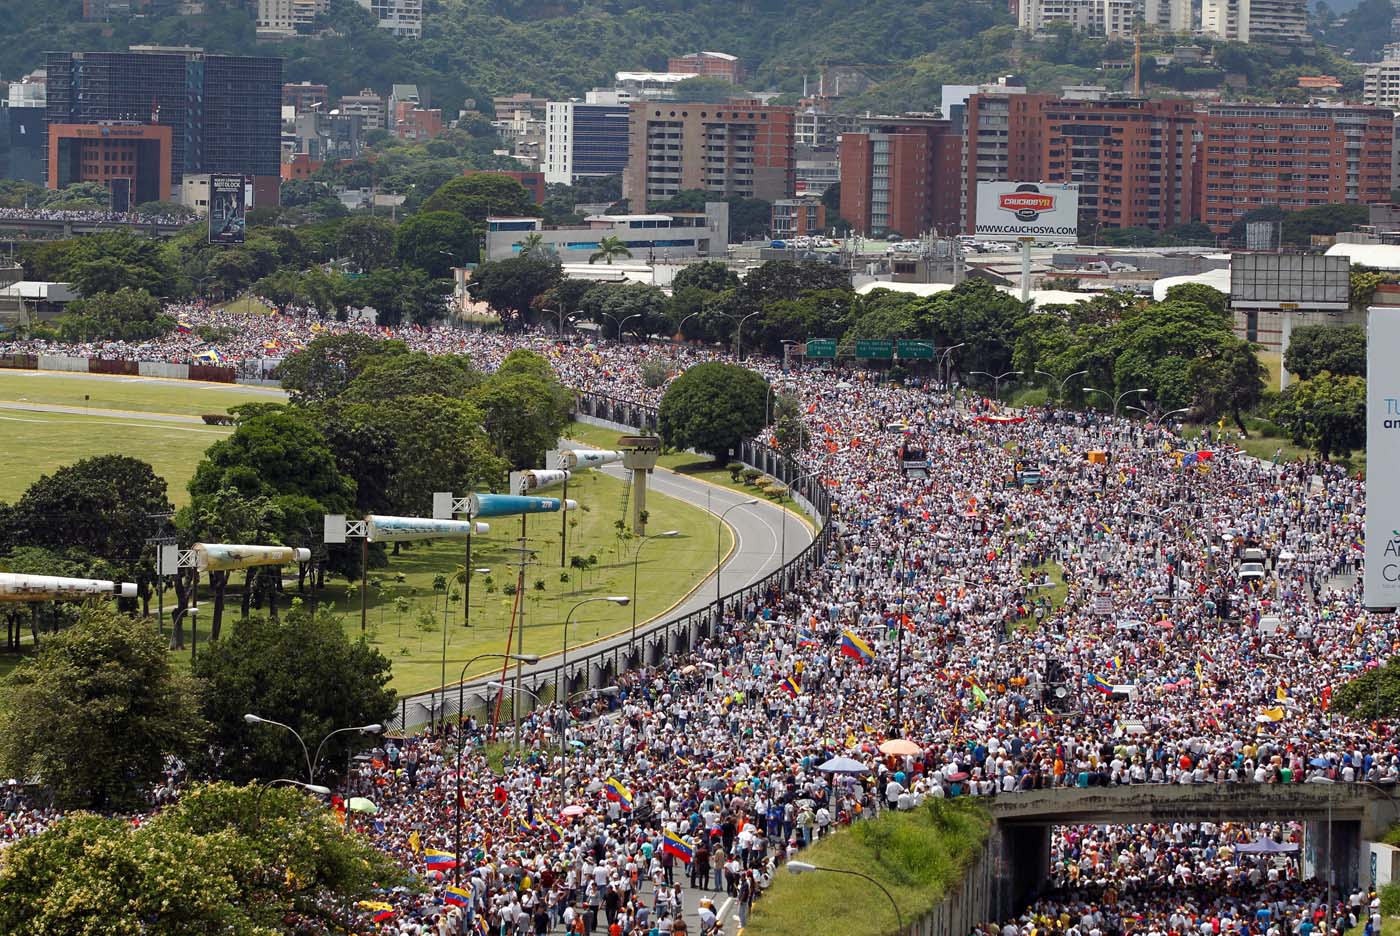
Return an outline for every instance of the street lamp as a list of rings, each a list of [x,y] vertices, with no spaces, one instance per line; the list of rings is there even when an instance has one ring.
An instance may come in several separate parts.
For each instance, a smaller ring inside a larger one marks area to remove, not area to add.
[[[1145,393],[1149,392],[1149,388],[1137,388],[1124,391],[1116,396],[1107,391],[1086,386],[1081,388],[1081,392],[1092,392],[1099,393],[1113,400],[1113,409],[1112,413],[1115,418],[1118,416],[1119,406],[1123,398],[1130,394],[1139,393]]]
[[[638,586],[638,572],[640,553],[643,547],[649,540],[657,538],[673,538],[679,535],[679,530],[668,530],[659,533],[643,536],[634,552],[634,577],[632,594],[633,598],[639,595]],[[635,643],[637,623],[637,602],[632,602],[631,636],[629,642],[629,654],[633,651]]]
[[[758,499],[749,499],[730,506],[719,514],[717,521],[716,566],[715,574],[716,582],[716,605],[720,618],[722,618],[721,573],[721,560],[722,530],[724,519],[730,511],[740,507],[757,505]]]
[[[324,737],[317,748],[316,756],[313,760],[302,736],[291,726],[281,722],[259,716],[248,712],[243,716],[246,723],[250,725],[264,724],[280,727],[292,734],[302,747],[308,769],[308,782],[314,784],[315,776],[315,767],[329,738],[340,733],[354,731],[365,733],[377,733],[383,730],[383,726],[377,723],[340,728],[331,732]]]
[[[1170,417],[1177,414],[1183,414],[1191,412],[1191,408],[1187,407],[1175,409],[1159,415],[1154,414],[1150,411],[1144,408],[1130,405],[1124,405],[1122,409],[1141,412],[1150,419],[1163,423]]]
[[[678,334],[684,339],[683,329],[685,324],[691,319],[699,316],[701,312],[692,312],[682,318],[678,325],[676,327],[676,334]]]
[[[1000,402],[999,389],[1000,382],[1005,378],[1022,374],[1024,372],[1013,370],[998,375],[994,375],[988,372],[980,371],[971,371],[968,375],[980,375],[987,376],[994,380],[994,398]]]
[[[278,784],[284,784],[298,787],[319,795],[329,795],[332,791],[327,787],[285,778],[279,778],[260,785],[255,800],[255,814],[254,831],[260,827],[261,805],[263,796],[267,789]]]
[[[1035,373],[1047,376],[1057,381],[1058,385],[1056,400],[1063,400],[1065,386],[1073,377],[1088,375],[1087,369],[1081,370],[1070,374],[1062,379],[1057,378],[1054,374],[1040,369],[1035,369]]]
[[[796,875],[813,872],[821,872],[845,874],[862,878],[879,888],[890,901],[895,911],[900,933],[904,931],[900,909],[892,894],[878,881],[872,877],[861,872],[850,870],[819,866],[806,862],[793,860],[787,863],[786,867],[789,872]]]
[[[584,599],[573,606],[566,616],[563,631],[563,644],[561,670],[564,674],[565,685],[567,686],[567,655],[569,640],[569,627],[573,614],[582,606],[589,603],[603,601],[610,602],[624,607],[631,603],[630,596],[613,595],[615,596],[596,596]]]
[[[735,343],[735,362],[738,363],[742,361],[742,328],[744,324],[748,319],[760,314],[761,310],[746,314],[741,317],[728,312],[720,312],[720,314],[729,319],[736,322]]]
[[[945,386],[950,382],[947,378],[951,378],[951,356],[952,352],[966,345],[966,341],[946,348],[940,355],[937,368],[941,381]],[[945,361],[948,369],[947,377],[943,377],[943,372]]]
[[[627,322],[634,318],[641,318],[643,313],[635,313],[625,317],[620,320],[615,315],[604,312],[600,314],[604,317],[612,320],[617,326],[617,336],[620,343],[623,343],[623,331]]]
[[[455,855],[461,856],[461,812],[463,796],[462,781],[462,752],[465,744],[459,730],[456,763],[456,794],[454,810],[455,818]],[[459,681],[459,700],[458,717],[460,721],[462,711],[464,686],[467,669],[480,659],[491,658],[513,659],[532,665],[539,662],[539,657],[535,655],[488,653],[478,655],[468,660],[463,666]],[[454,867],[454,885],[460,881],[460,859]]]

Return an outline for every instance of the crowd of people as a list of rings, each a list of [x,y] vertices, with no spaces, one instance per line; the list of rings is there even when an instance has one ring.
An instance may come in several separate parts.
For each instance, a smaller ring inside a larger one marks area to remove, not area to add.
[[[26,220],[111,223],[118,224],[183,224],[192,220],[192,215],[153,214],[92,209],[66,209],[31,207],[18,208],[0,208],[0,220]]]
[[[782,861],[815,839],[884,809],[911,808],[928,797],[1004,796],[1031,789],[1160,783],[1395,782],[1400,772],[1394,725],[1347,720],[1330,709],[1333,689],[1396,652],[1396,619],[1363,611],[1358,581],[1365,484],[1332,465],[1263,463],[1232,448],[1219,425],[1190,442],[1169,425],[1052,408],[1013,412],[972,394],[825,365],[782,372],[778,361],[747,362],[798,399],[813,435],[800,459],[835,497],[842,534],[825,564],[787,589],[727,607],[714,635],[658,666],[621,675],[616,695],[545,708],[526,718],[514,743],[524,752],[493,773],[481,744],[490,727],[470,722],[391,741],[357,769],[351,784],[380,807],[360,828],[426,884],[382,895],[392,910],[376,931],[396,934],[713,933],[744,919]],[[1226,863],[1221,835],[1201,829],[1061,830],[1053,889],[1019,919],[997,922],[1002,935],[1226,932],[1309,936],[1319,926],[1317,886],[1288,873]],[[239,337],[219,349],[234,360],[304,343],[320,332],[359,330],[403,339],[418,351],[465,353],[487,370],[516,346],[539,349],[571,387],[654,404],[663,390],[645,385],[641,363],[660,358],[673,374],[718,352],[684,347],[420,328],[397,330],[279,316],[240,316],[189,307],[179,317],[233,329]],[[203,348],[196,336],[185,335],[113,352],[177,360]],[[881,756],[877,746],[895,736],[915,742],[918,755]],[[858,760],[863,772],[823,772],[820,764],[837,755]],[[1244,559],[1262,558],[1263,577],[1242,574]],[[905,465],[908,450],[924,452],[923,465]],[[1333,920],[1352,908],[1339,896]]]

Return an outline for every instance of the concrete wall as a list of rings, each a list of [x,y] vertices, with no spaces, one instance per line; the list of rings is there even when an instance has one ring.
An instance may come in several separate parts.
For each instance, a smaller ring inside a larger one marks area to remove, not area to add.
[[[929,913],[913,922],[904,932],[909,936],[966,936],[976,924],[997,919],[997,869],[1000,862],[1001,846],[994,833],[985,844],[958,887]]]
[[[142,376],[176,379],[189,379],[189,365],[160,362],[140,362],[138,372]]]
[[[89,369],[88,364],[88,359],[49,355],[40,355],[38,361],[38,369],[43,370],[86,373]]]

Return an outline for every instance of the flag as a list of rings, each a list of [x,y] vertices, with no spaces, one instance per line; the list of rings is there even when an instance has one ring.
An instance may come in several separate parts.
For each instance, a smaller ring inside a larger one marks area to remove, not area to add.
[[[1095,674],[1091,673],[1086,675],[1086,681],[1089,686],[1096,689],[1105,694],[1111,694],[1113,690],[1111,684],[1107,682]]]
[[[1364,544],[1364,539],[1360,537],[1352,537],[1351,546],[1355,550],[1364,552],[1365,547]]]
[[[1320,694],[1321,698],[1321,706],[1324,711],[1329,710],[1332,693],[1332,688],[1328,686],[1322,689]]]
[[[177,324],[177,332],[184,334],[190,334],[193,329],[192,325],[184,321],[179,321]]]
[[[421,852],[421,838],[418,830],[413,830],[408,837],[408,845],[416,856]]]
[[[449,905],[460,907],[466,907],[471,900],[471,896],[469,892],[463,889],[453,886],[447,886],[444,896],[444,902]]]
[[[786,677],[780,684],[780,688],[794,697],[801,694],[802,690],[800,686],[794,677]]]
[[[558,843],[562,840],[563,832],[563,828],[553,821],[548,821],[547,826],[549,839],[553,843]]]
[[[517,818],[516,824],[519,831],[523,832],[528,834],[534,830],[536,826],[534,824],[527,822],[523,816]]]
[[[394,911],[391,909],[376,911],[372,918],[373,922],[378,923],[386,922],[394,916]]]
[[[1092,528],[1099,533],[1112,535],[1113,531],[1109,525],[1102,521],[1096,521]]]
[[[840,653],[854,658],[863,663],[874,659],[875,653],[863,639],[849,630],[843,630],[840,648]]]
[[[1267,719],[1274,722],[1282,720],[1286,715],[1284,707],[1276,707],[1263,710],[1261,714]]]
[[[489,936],[489,927],[486,919],[482,916],[477,916],[475,920],[474,929],[476,936]]]
[[[1121,656],[1114,656],[1109,662],[1110,668],[1116,671],[1122,669]]]
[[[693,857],[693,850],[687,842],[675,832],[668,830],[664,833],[663,842],[663,852],[668,853],[678,858],[684,863],[689,864]]]
[[[989,700],[987,695],[980,685],[973,684],[972,693],[979,704],[986,704]]]
[[[1203,650],[1200,653],[1201,658],[1203,658],[1206,662],[1213,663],[1215,662],[1214,658],[1207,651]]]
[[[1275,696],[1276,701],[1287,701],[1289,697],[1287,691],[1281,686],[1276,687]]]
[[[606,798],[611,801],[620,802],[624,808],[630,810],[633,804],[633,793],[616,778],[610,777],[604,784],[604,790]]]
[[[427,848],[424,852],[425,864],[429,870],[448,870],[457,867],[457,859],[454,854]]]

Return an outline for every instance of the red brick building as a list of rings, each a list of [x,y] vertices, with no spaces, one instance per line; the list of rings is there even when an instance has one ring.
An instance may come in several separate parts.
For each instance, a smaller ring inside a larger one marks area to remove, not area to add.
[[[700,189],[722,198],[735,195],[772,201],[793,195],[796,171],[794,149],[795,109],[789,106],[765,106],[752,101],[736,100],[718,104],[660,101],[634,102],[629,105],[629,157],[622,190],[635,211],[643,211],[649,202],[667,199],[683,190]]]
[[[173,152],[173,130],[171,126],[156,124],[81,124],[51,123],[48,127],[48,158],[47,187],[56,189],[78,182],[97,182],[112,190],[124,192],[128,207],[153,201],[169,201],[171,197],[171,168]]]
[[[810,196],[791,199],[781,199],[773,203],[771,214],[770,229],[773,238],[778,239],[821,234],[827,225],[826,208],[819,198]]]
[[[895,232],[912,237],[931,231],[949,233],[958,226],[961,191],[960,178],[963,142],[950,121],[917,115],[861,119],[858,131],[842,133],[840,141],[840,216],[851,223],[856,233],[880,236]]]
[[[738,85],[745,75],[739,58],[726,53],[702,51],[669,58],[667,71],[676,74],[691,74],[722,79]]]
[[[1201,137],[1195,216],[1217,233],[1227,233],[1240,215],[1253,208],[1276,203],[1287,212],[1332,203],[1389,203],[1392,184],[1391,148],[1394,131],[1392,112],[1387,108],[1352,106],[1334,107],[1240,104],[1212,104],[1199,119]]]

